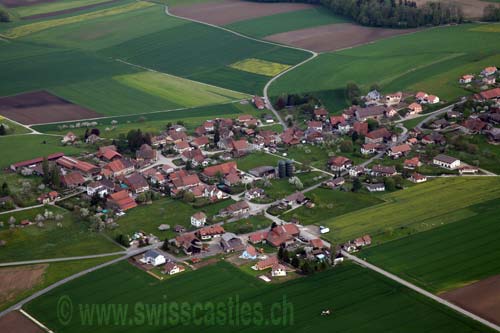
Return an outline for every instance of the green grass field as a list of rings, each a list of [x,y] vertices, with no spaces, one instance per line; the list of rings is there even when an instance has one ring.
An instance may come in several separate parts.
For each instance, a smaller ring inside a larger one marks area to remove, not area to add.
[[[3,125],[6,131],[6,135],[21,134],[23,134],[30,133],[29,129],[26,128],[13,122],[8,119],[3,117],[0,114],[0,125]]]
[[[260,38],[274,34],[324,25],[330,24],[350,22],[348,19],[333,14],[332,11],[322,7],[313,8],[260,17],[258,18],[235,22],[225,26],[226,28],[251,36]]]
[[[230,199],[199,208],[195,208],[179,200],[169,199],[162,199],[154,202],[150,205],[141,206],[127,212],[125,216],[117,220],[119,227],[108,232],[113,237],[122,234],[127,235],[131,235],[135,232],[142,231],[155,234],[161,239],[172,238],[176,235],[173,229],[176,225],[181,225],[189,229],[195,229],[190,223],[190,217],[195,213],[199,211],[204,211],[210,218],[221,209],[235,202]],[[159,231],[158,226],[162,224],[169,224],[171,229],[167,231]]]
[[[3,154],[0,163],[1,168],[7,167],[13,163],[47,155],[58,152],[63,152],[68,155],[73,155],[85,151],[85,148],[80,148],[73,146],[62,146],[60,143],[61,137],[42,135],[24,135],[22,136],[10,136],[0,137],[0,150]]]
[[[301,224],[306,225],[313,224],[322,225],[344,214],[375,205],[383,202],[378,198],[370,194],[336,191],[338,190],[324,189],[321,188],[307,193],[307,196],[312,199],[315,204],[315,208],[308,208],[302,206],[281,216],[285,220],[289,221],[293,218],[297,218]]]
[[[117,258],[119,256],[110,256],[108,257],[104,257],[80,260],[72,261],[56,262],[48,264],[42,264],[46,267],[41,280],[28,290],[23,290],[18,293],[16,293],[4,301],[0,303],[0,310],[3,310],[38,291],[51,285],[67,277],[84,270]],[[36,269],[40,265],[28,265],[26,266],[20,266],[20,268],[29,270],[30,268]],[[0,274],[5,271],[12,269],[8,267],[6,268],[0,268]]]
[[[277,167],[278,163],[280,159],[279,157],[262,152],[255,152],[253,153],[238,159],[236,161],[239,169],[247,172],[252,169],[261,166],[273,166]]]
[[[434,28],[417,33],[381,40],[371,44],[333,53],[326,53],[296,70],[289,72],[270,86],[270,96],[278,96],[284,92],[315,93],[333,111],[339,110],[346,106],[344,91],[346,82],[355,81],[365,93],[372,83],[379,83],[384,93],[401,90],[416,91],[422,90],[440,96],[441,100],[451,100],[468,93],[459,87],[457,78],[465,73],[478,72],[486,66],[498,63],[500,59],[497,46],[498,34],[474,31],[479,25],[466,24],[458,26]]]
[[[252,114],[258,118],[258,111],[250,104],[231,103],[226,104],[195,108],[145,114],[114,117],[98,120],[97,128],[101,129],[101,136],[108,138],[115,138],[122,133],[126,134],[129,130],[139,128],[143,131],[157,134],[163,130],[168,122],[174,123],[181,120],[189,132],[202,124],[205,120],[219,117],[224,118],[235,118],[242,114]],[[70,126],[76,124],[74,122],[59,124],[53,124],[34,126],[33,129],[46,133],[65,135],[69,129],[59,127],[62,125]],[[85,130],[81,128],[71,130],[78,135],[83,135]],[[111,123],[114,119],[118,123],[113,130],[106,131],[106,128],[112,128]],[[102,92],[103,96],[103,102],[105,102],[105,92]]]
[[[37,5],[18,7],[10,10],[15,14],[20,17],[25,17],[35,15],[48,13],[60,11],[70,9],[91,5],[102,3],[108,0],[65,0],[59,1],[46,3],[42,3]]]
[[[228,263],[222,262],[163,281],[159,281],[126,262],[122,262],[97,271],[59,287],[29,303],[25,310],[53,330],[59,332],[88,332],[89,328],[94,332],[120,332],[138,327],[127,320],[111,319],[107,325],[98,325],[96,318],[93,325],[83,325],[78,309],[86,304],[118,304],[129,308],[129,318],[134,317],[133,309],[138,302],[153,304],[167,303],[180,305],[183,301],[186,308],[198,302],[215,304],[239,297],[239,303],[248,302],[261,307],[262,319],[270,319],[270,309],[274,303],[285,304],[288,317],[293,313],[293,324],[288,324],[292,319],[283,319],[284,325],[256,324],[252,322],[248,325],[231,325],[220,321],[206,324],[203,318],[206,312],[192,314],[188,311],[181,321],[172,314],[177,310],[171,310],[165,323],[159,316],[157,320],[151,317],[139,322],[141,332],[167,332],[171,331],[198,332],[202,326],[204,332],[232,332],[245,331],[274,332],[310,332],[311,328],[339,332],[394,331],[410,333],[437,330],[441,332],[490,332],[488,329],[445,308],[377,274],[354,265],[346,264],[335,269],[306,278],[300,278],[282,283],[269,285],[242,271]],[[56,308],[59,298],[64,295],[71,300],[74,309],[71,322],[65,326],[58,320]],[[326,308],[333,309],[333,315],[324,317],[319,314]],[[222,310],[225,320],[230,315]]]
[[[225,222],[223,226],[226,232],[232,232],[238,234],[244,234],[263,229],[267,228],[271,226],[272,222],[271,220],[262,215],[255,215],[234,222],[226,223]]]
[[[350,213],[322,222],[330,227],[331,232],[325,237],[336,243],[353,239],[366,234],[371,234],[374,244],[379,244],[389,240],[406,236],[460,220],[464,218],[476,215],[476,213],[470,206],[500,197],[500,180],[495,177],[468,177],[457,177],[453,178],[440,178],[400,191],[385,194],[379,197],[387,202]]]
[[[0,221],[4,221],[4,227],[0,229],[0,239],[7,241],[6,246],[0,248],[0,262],[7,262],[20,261],[87,255],[120,251],[122,249],[107,239],[101,234],[90,232],[87,226],[82,222],[76,221],[70,212],[56,207],[50,207],[46,209],[55,213],[53,214],[62,214],[64,218],[61,222],[63,227],[58,227],[56,222],[52,220],[44,222],[45,226],[41,228],[36,225],[20,228],[10,229],[8,222],[10,216],[14,216],[18,223],[24,219],[28,219],[33,222],[37,214],[43,214],[46,208],[42,207],[16,212],[12,214],[8,213],[0,215]]]
[[[433,292],[438,293],[454,289],[500,273],[500,263],[497,259],[500,252],[500,243],[496,240],[500,230],[498,216],[500,209],[500,201],[496,199],[469,208],[477,214],[471,217],[427,231],[363,250],[360,255],[377,266],[382,267]]]

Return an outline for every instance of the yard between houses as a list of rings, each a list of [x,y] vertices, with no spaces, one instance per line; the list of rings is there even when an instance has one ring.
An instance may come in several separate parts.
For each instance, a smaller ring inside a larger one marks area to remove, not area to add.
[[[4,168],[9,166],[13,163],[31,159],[38,157],[42,157],[53,153],[62,152],[68,155],[74,155],[85,151],[86,147],[82,146],[81,148],[74,146],[62,146],[60,142],[61,138],[60,137],[44,135],[26,135],[22,136],[8,136],[0,138],[0,150],[2,153],[2,157],[0,161],[0,168]]]
[[[244,234],[263,229],[267,228],[271,226],[272,222],[271,220],[262,215],[255,215],[244,218],[234,222],[226,223],[223,226],[226,232],[231,232],[237,234]]]
[[[221,303],[223,317],[195,313],[188,310],[187,317],[178,318],[169,311],[168,318],[146,319],[139,324],[142,332],[179,331],[180,326],[184,332],[198,332],[202,323],[204,332],[234,332],[258,329],[263,332],[310,332],[311,325],[321,330],[364,332],[375,327],[381,331],[423,332],[439,327],[439,332],[491,332],[487,328],[413,292],[375,273],[348,263],[331,270],[308,277],[269,285],[225,262],[221,262],[163,281],[159,281],[126,262],[122,262],[91,273],[55,289],[29,303],[25,308],[29,313],[53,330],[59,332],[87,332],[89,326],[82,323],[82,319],[76,312],[69,326],[61,325],[55,310],[58,301],[63,294],[70,299],[75,309],[84,304],[119,304],[134,312],[133,307],[140,302],[150,304],[170,304],[184,304],[190,308],[199,303],[215,310],[215,306]],[[235,317],[227,312],[227,301],[238,297],[240,304],[247,301],[251,307],[259,307],[246,326],[240,320],[238,325],[229,325],[228,316]],[[92,325],[93,332],[121,332],[128,329],[135,329],[137,325],[130,325],[128,319],[122,322],[111,322],[107,325]],[[269,324],[271,305],[280,303],[287,313],[280,313],[280,323]],[[324,317],[320,314],[323,309],[332,309],[333,315]],[[335,288],[318,288],[318,286],[335,286]],[[134,313],[129,311],[128,316],[133,319]]]
[[[112,260],[118,258],[118,256],[111,256],[107,257],[103,257],[71,261],[57,262],[46,264],[42,264],[19,266],[0,268],[0,280],[2,287],[0,294],[0,310],[5,309],[19,301],[31,295],[35,292],[51,285],[67,277],[84,270]]]
[[[267,187],[263,186],[263,182],[259,182],[257,185],[263,188],[265,192],[266,197],[272,199],[273,201],[282,199],[287,196],[291,194],[300,190],[305,189],[309,187],[324,181],[329,178],[321,172],[314,171],[310,172],[297,173],[295,174],[301,181],[304,187],[300,189],[294,185],[289,182],[289,178],[283,178],[281,179],[277,178],[271,180],[271,186]]]
[[[377,205],[346,214],[334,219],[327,220],[324,224],[330,228],[330,233],[324,237],[335,243],[340,243],[368,234],[372,235],[372,244],[379,244],[416,233],[435,228],[448,223],[456,222],[466,217],[470,217],[477,214],[470,206],[500,197],[500,179],[496,177],[454,177],[450,178],[440,178],[400,191],[390,193],[380,196],[385,202]]]
[[[174,238],[177,234],[173,230],[176,225],[184,226],[188,231],[197,229],[190,224],[190,217],[195,213],[199,211],[205,212],[209,218],[218,213],[220,209],[224,208],[233,203],[232,199],[225,200],[217,203],[198,208],[196,208],[180,200],[166,198],[155,201],[150,205],[142,205],[126,212],[126,215],[120,218],[116,221],[120,226],[107,232],[112,237],[116,237],[121,234],[131,236],[134,232],[142,231],[156,235],[162,240]],[[159,231],[158,228],[162,224],[166,224],[170,225],[170,230],[166,231]]]
[[[320,225],[331,223],[332,219],[351,212],[378,204],[384,201],[371,194],[347,192],[336,190],[320,188],[307,193],[307,197],[311,198],[315,204],[315,208],[309,208],[302,206],[281,216],[284,220],[289,221],[293,218],[298,219],[300,224],[305,225],[313,224]]]
[[[316,95],[332,111],[339,111],[347,106],[344,92],[346,82],[354,81],[361,87],[363,94],[367,92],[371,84],[378,83],[385,94],[397,91],[405,91],[416,92],[422,90],[439,96],[441,100],[450,101],[458,97],[469,93],[461,88],[457,80],[462,75],[471,72],[480,72],[484,67],[498,64],[500,60],[497,44],[498,35],[494,33],[477,31],[478,24],[464,24],[458,26],[438,27],[411,34],[389,38],[369,44],[332,53],[325,53],[297,69],[282,76],[270,86],[270,95],[276,97],[284,93],[310,93]]]
[[[498,217],[500,210],[500,202],[498,198],[469,207],[475,214],[469,217],[465,216],[459,221],[383,244],[362,250],[359,255],[374,264],[402,277],[435,293],[440,293],[455,289],[500,273],[500,262],[498,258],[500,251],[500,244],[497,240],[500,232]]]
[[[64,257],[80,256],[121,251],[122,249],[107,239],[101,234],[89,230],[87,224],[76,220],[74,216],[70,212],[60,208],[51,206],[36,208],[17,212],[0,215],[0,221],[4,221],[4,225],[0,230],[0,239],[6,241],[6,245],[0,248],[0,262],[11,262]],[[54,213],[63,215],[63,220],[60,222],[62,227],[57,226],[58,221],[50,220],[44,221],[44,226],[39,228],[36,224],[20,228],[18,227],[11,229],[8,222],[11,216],[15,217],[17,225],[25,218],[33,223],[37,214],[43,214],[46,209]]]
[[[337,145],[332,146],[304,144],[298,144],[287,149],[287,159],[293,159],[304,164],[312,166],[324,170],[328,169],[328,161],[333,156],[343,156],[352,160],[354,164],[358,164],[364,161],[364,159],[359,152],[359,148],[357,145],[353,145],[353,152],[341,152]]]
[[[254,168],[262,166],[270,166],[277,167],[278,163],[281,158],[277,157],[277,156],[257,151],[259,152],[254,152],[248,155],[243,157],[236,160],[238,169],[242,170],[246,172]],[[285,159],[287,158],[282,158]]]

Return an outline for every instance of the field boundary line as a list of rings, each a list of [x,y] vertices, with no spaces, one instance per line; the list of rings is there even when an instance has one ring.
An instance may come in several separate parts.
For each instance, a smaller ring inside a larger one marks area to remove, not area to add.
[[[8,267],[13,266],[26,265],[46,263],[60,262],[67,261],[81,260],[97,258],[118,255],[122,255],[128,252],[124,250],[125,251],[120,251],[114,252],[83,256],[65,257],[59,258],[43,259],[26,261],[10,262],[4,263],[0,263],[0,267]]]
[[[53,122],[34,124],[26,125],[31,129],[32,126],[54,125],[59,124],[63,125],[64,124],[69,124],[94,120],[111,119],[116,118],[120,118],[138,116],[146,116],[150,114],[166,113],[186,110],[199,108],[203,107],[207,107],[232,104],[238,103],[243,100],[233,100],[223,103],[213,104],[197,106],[198,107],[185,107],[173,109],[161,110],[153,111],[145,113],[139,113],[129,114],[110,116],[106,116],[95,118],[88,118],[77,120],[62,121],[58,122]],[[40,133],[45,135],[49,135],[51,134]]]
[[[460,307],[446,300],[423,289],[403,279],[368,262],[346,252],[347,251],[342,251],[343,255],[354,262],[359,264],[388,278],[408,288],[449,308],[471,319],[475,320],[488,327],[500,332],[500,326],[497,325]]]
[[[187,78],[178,76],[160,71],[143,66],[142,65],[134,64],[118,58],[114,58],[114,60],[120,62],[124,64],[138,68],[151,72],[160,74],[171,77],[189,81],[195,83],[196,83],[210,87],[221,89],[232,92],[248,96],[250,98],[251,94],[246,93],[226,88],[194,80]]]
[[[47,332],[52,333],[54,332],[51,330],[42,323],[33,317],[28,313],[24,310],[22,309],[18,310],[26,317],[38,326]]]

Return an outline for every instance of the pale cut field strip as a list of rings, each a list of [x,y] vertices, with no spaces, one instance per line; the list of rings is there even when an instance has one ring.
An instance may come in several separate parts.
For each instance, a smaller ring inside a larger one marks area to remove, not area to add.
[[[36,5],[19,7],[11,10],[15,13],[20,17],[26,17],[43,14],[62,11],[92,5],[108,2],[110,0],[60,0],[60,1],[45,3],[41,3]]]
[[[231,68],[251,73],[258,74],[271,77],[275,76],[291,67],[290,65],[267,61],[253,58],[249,58],[229,65]]]
[[[113,78],[120,83],[143,92],[162,98],[183,107],[194,107],[215,104],[219,104],[235,100],[243,99],[249,97],[248,95],[217,87],[204,84],[194,81],[161,73],[153,72],[140,72],[140,73],[117,76]]]
[[[42,21],[28,24],[16,27],[9,30],[4,34],[5,37],[12,38],[17,38],[25,36],[52,28],[80,22],[93,19],[116,15],[140,9],[153,6],[154,4],[146,2],[138,2],[106,9],[89,13],[68,17],[46,21]]]
[[[478,32],[486,32],[499,33],[500,31],[500,24],[489,24],[485,25],[480,25],[471,29],[469,29],[469,31]]]

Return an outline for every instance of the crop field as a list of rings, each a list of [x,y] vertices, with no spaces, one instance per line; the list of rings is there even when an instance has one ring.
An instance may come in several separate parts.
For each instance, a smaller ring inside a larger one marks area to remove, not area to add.
[[[134,304],[141,302],[152,304],[169,303],[193,305],[197,302],[215,304],[239,297],[239,302],[260,303],[263,319],[270,319],[270,307],[275,303],[286,304],[286,311],[293,314],[293,324],[277,325],[237,325],[225,326],[219,321],[210,323],[210,318],[203,320],[204,314],[185,317],[183,321],[167,316],[166,320],[150,318],[140,325],[142,332],[165,332],[174,331],[195,332],[200,330],[195,324],[198,318],[203,324],[203,332],[230,332],[245,331],[259,327],[260,332],[308,332],[313,324],[316,329],[344,332],[362,332],[375,327],[382,331],[418,332],[429,331],[438,327],[440,332],[490,332],[486,328],[447,309],[377,274],[354,265],[347,264],[326,272],[320,273],[308,278],[301,278],[270,286],[224,261],[183,275],[170,278],[167,282],[159,281],[126,262],[122,262],[91,273],[55,289],[29,303],[25,310],[53,330],[59,332],[88,332],[89,323],[82,325],[82,318],[77,310],[81,304],[121,304],[130,310],[129,315],[132,319]],[[58,300],[63,294],[72,300],[74,311],[70,324],[64,327],[58,319],[56,308]],[[92,332],[121,332],[130,325],[128,320],[113,319],[106,325],[92,324]],[[333,309],[334,315],[324,317],[319,314],[325,308]],[[335,288],[318,288],[318,286],[335,286]],[[227,321],[228,315],[224,312]]]
[[[247,72],[273,77],[286,70],[292,66],[288,65],[256,59],[250,58],[252,59],[246,59],[235,63],[230,65],[229,67]]]
[[[500,197],[500,180],[495,177],[456,177],[452,178],[440,178],[400,191],[385,194],[379,197],[387,202],[350,213],[322,222],[330,227],[331,232],[325,237],[336,243],[350,240],[369,233],[372,237],[374,244],[379,244],[389,240],[407,236],[411,234],[431,229],[449,223],[455,222],[467,217],[471,217],[477,214],[470,206]]]
[[[7,31],[4,35],[9,38],[17,38],[25,36],[49,29],[79,22],[124,13],[138,9],[145,8],[154,5],[147,2],[137,2],[124,5],[84,14],[45,21],[40,21],[19,26],[18,26]]]
[[[364,250],[359,254],[369,261],[433,292],[439,293],[454,289],[500,273],[500,263],[497,259],[500,252],[500,244],[497,240],[500,229],[498,221],[498,215],[500,211],[500,200],[496,199],[469,208],[477,214],[452,223]]]
[[[13,163],[59,152],[63,152],[68,155],[74,155],[84,151],[86,149],[73,146],[62,146],[60,142],[61,138],[60,137],[45,135],[25,135],[21,137],[13,136],[0,137],[0,150],[2,153],[2,157],[0,160],[0,168],[4,168],[9,166]]]
[[[315,208],[309,208],[302,206],[281,216],[285,220],[289,221],[293,218],[298,219],[302,225],[316,224],[321,225],[344,214],[352,212],[378,204],[383,201],[378,198],[369,194],[348,192],[344,192],[336,190],[326,189],[320,188],[307,193],[307,197],[311,198],[315,204]]]
[[[44,227],[40,228],[36,224],[22,228],[10,229],[7,222],[12,215],[18,223],[26,218],[33,222],[37,214],[43,214],[46,208],[42,207],[12,213],[8,213],[0,215],[0,220],[4,221],[4,225],[0,230],[0,239],[5,240],[7,244],[0,248],[0,262],[9,262],[42,259],[95,254],[120,251],[122,249],[113,243],[100,234],[89,232],[88,226],[81,222],[76,221],[70,212],[56,207],[51,207],[46,209],[57,214],[62,214],[64,218],[61,222],[62,226],[58,228],[56,220],[44,221]]]
[[[94,127],[100,129],[102,137],[111,138],[115,138],[122,133],[126,134],[129,130],[140,128],[144,131],[156,134],[163,130],[168,122],[174,123],[181,120],[190,133],[208,119],[213,119],[218,117],[227,118],[235,118],[242,114],[251,114],[258,118],[258,112],[251,104],[229,103],[220,105],[206,106],[196,108],[176,110],[161,112],[114,117],[94,120],[98,124]],[[78,135],[84,135],[85,128],[76,126],[80,122],[68,122],[70,123],[50,124],[35,126],[32,128],[45,133],[65,135],[69,129]],[[102,96],[104,102],[105,94],[103,91]],[[112,121],[116,121],[116,125],[112,125]]]
[[[134,89],[160,97],[173,103],[171,108],[188,107],[194,107],[213,104],[220,104],[234,100],[248,98],[249,96],[244,94],[213,86],[206,85],[193,81],[155,72],[140,72],[142,73],[130,74],[113,78],[121,83]]]
[[[436,28],[383,40],[370,44],[333,53],[321,54],[318,58],[279,78],[270,88],[270,96],[279,96],[282,92],[293,93],[315,93],[333,112],[346,107],[344,91],[346,82],[355,81],[365,93],[371,84],[378,83],[384,92],[389,92],[402,90],[411,91],[423,90],[440,96],[441,100],[451,100],[468,93],[459,87],[457,78],[465,73],[479,72],[483,67],[500,62],[497,44],[498,36],[494,33],[474,31],[480,25],[467,24],[458,26]]]
[[[35,16],[41,16],[45,14],[49,14],[55,12],[59,12],[73,10],[78,10],[78,8],[101,4],[110,1],[108,0],[62,0],[64,1],[47,2],[28,6],[18,7],[11,10],[14,14],[22,18]]]
[[[253,19],[236,22],[225,26],[227,28],[251,36],[261,38],[269,35],[324,25],[349,22],[349,20],[340,16],[333,14],[332,11],[322,7],[315,7],[313,8],[266,16]]]
[[[175,237],[176,235],[173,229],[176,225],[183,225],[187,230],[194,229],[190,222],[190,217],[195,213],[199,211],[203,211],[210,217],[219,212],[219,210],[235,202],[230,199],[226,200],[199,208],[194,208],[190,205],[179,200],[165,199],[155,201],[152,205],[141,206],[127,212],[125,216],[117,220],[119,227],[114,229],[109,232],[111,236],[115,237],[121,234],[127,235],[131,235],[135,232],[143,230],[148,233],[153,233],[162,239]],[[162,224],[169,224],[171,229],[167,231],[159,231],[158,226]]]

